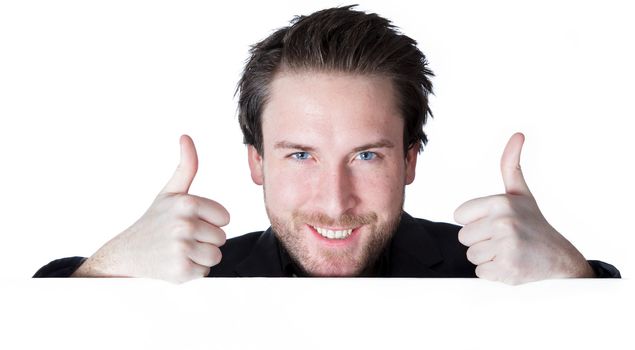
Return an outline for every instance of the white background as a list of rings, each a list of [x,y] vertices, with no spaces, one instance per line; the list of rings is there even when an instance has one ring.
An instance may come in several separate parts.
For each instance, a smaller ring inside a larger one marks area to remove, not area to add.
[[[39,267],[56,258],[75,255],[87,256],[142,215],[175,169],[179,157],[178,138],[183,132],[192,136],[198,148],[200,168],[190,193],[215,199],[230,211],[232,220],[226,231],[230,237],[268,228],[260,187],[251,182],[233,94],[250,46],[298,15],[343,3],[339,1],[187,2],[149,1],[71,1],[11,2],[0,2],[0,149],[2,194],[0,198],[0,266],[3,278],[18,282],[11,295],[35,293],[31,288],[46,289],[47,283],[26,281]],[[435,117],[425,129],[431,141],[419,159],[415,183],[407,188],[405,209],[414,216],[453,223],[453,210],[467,199],[503,192],[498,160],[512,132],[521,131],[527,136],[522,158],[524,175],[546,218],[589,259],[600,259],[616,265],[627,280],[635,270],[631,252],[634,241],[632,224],[634,188],[632,121],[635,116],[633,104],[635,13],[626,2],[534,2],[514,5],[504,2],[439,2],[365,1],[358,7],[387,17],[418,42],[436,75],[431,103]],[[507,286],[479,281],[439,282],[441,287],[471,289],[487,294]],[[600,280],[571,285],[557,281],[536,283],[543,297],[560,282],[565,290],[576,292],[578,285],[595,291]],[[276,282],[260,281],[248,288],[277,288]],[[440,288],[423,281],[417,288]],[[586,316],[603,316],[601,307]],[[506,304],[495,304],[494,310],[508,310]],[[139,286],[152,291],[153,282]],[[311,287],[329,290],[318,282]],[[410,286],[414,281],[395,281]],[[341,287],[350,292],[350,283]]]

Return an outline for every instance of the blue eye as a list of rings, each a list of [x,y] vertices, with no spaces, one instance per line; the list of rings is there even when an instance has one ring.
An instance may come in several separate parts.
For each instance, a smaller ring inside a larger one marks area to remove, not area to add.
[[[373,160],[377,155],[375,152],[366,151],[358,153],[358,157],[362,160],[369,161],[369,160]]]
[[[297,152],[292,154],[291,153],[291,157],[295,159],[296,160],[305,160],[309,158],[309,153],[307,152]]]

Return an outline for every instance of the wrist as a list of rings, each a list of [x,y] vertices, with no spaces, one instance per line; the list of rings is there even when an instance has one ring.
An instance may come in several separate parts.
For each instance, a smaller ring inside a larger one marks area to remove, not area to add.
[[[570,267],[569,272],[566,277],[573,278],[595,278],[596,274],[594,270],[588,261],[578,252],[576,259],[571,263]]]
[[[79,266],[70,276],[71,277],[94,277],[89,274],[89,262],[90,258],[85,258],[81,264]]]
[[[585,259],[581,266],[579,273],[579,275],[575,277],[577,278],[593,278],[597,277],[595,272],[590,264]]]
[[[116,274],[108,271],[112,269],[107,268],[107,265],[100,261],[101,260],[93,256],[86,259],[77,269],[70,277],[121,277]]]

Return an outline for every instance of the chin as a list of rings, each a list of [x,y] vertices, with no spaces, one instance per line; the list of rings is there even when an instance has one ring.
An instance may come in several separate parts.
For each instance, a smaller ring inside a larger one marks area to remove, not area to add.
[[[319,277],[355,277],[361,274],[362,268],[358,267],[353,264],[345,264],[334,262],[328,262],[320,261],[322,262],[310,264],[312,265],[304,268],[310,276]]]

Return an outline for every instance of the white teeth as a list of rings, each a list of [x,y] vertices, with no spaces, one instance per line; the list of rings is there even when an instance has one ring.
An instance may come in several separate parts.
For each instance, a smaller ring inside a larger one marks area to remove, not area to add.
[[[317,227],[314,227],[318,233],[324,237],[331,239],[344,239],[348,237],[352,232],[353,229],[343,230],[337,230],[335,231],[321,228]]]

